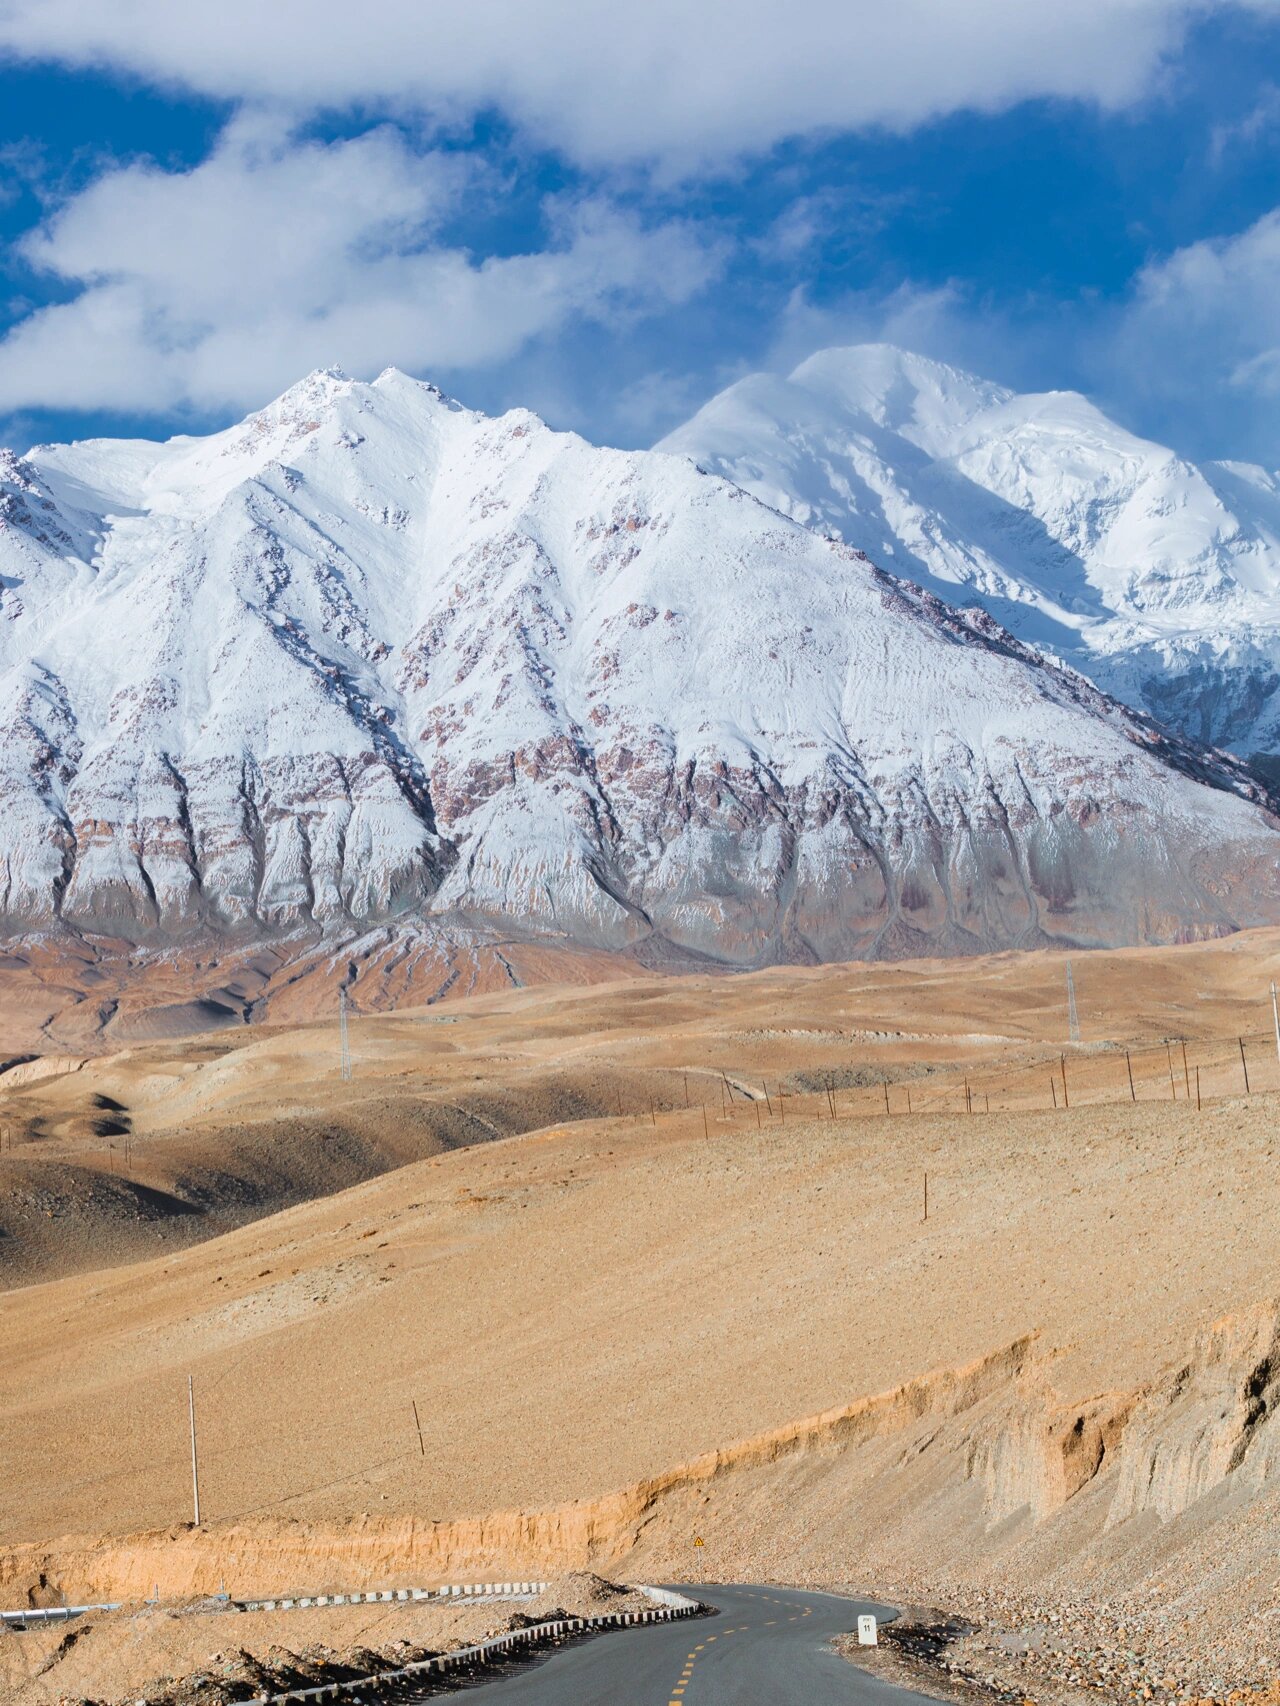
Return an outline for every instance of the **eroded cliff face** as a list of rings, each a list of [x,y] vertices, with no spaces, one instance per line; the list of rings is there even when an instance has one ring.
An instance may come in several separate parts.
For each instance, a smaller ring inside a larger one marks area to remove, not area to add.
[[[11,931],[55,926],[161,944],[203,932],[250,938],[408,922],[447,931],[493,928],[615,952],[645,948],[734,965],[1045,943],[1168,940],[1220,932],[1280,915],[1275,827],[1254,781],[1230,759],[1185,747],[1014,640],[981,612],[957,612],[674,456],[600,451],[519,411],[491,421],[392,371],[370,386],[320,373],[238,428],[210,439],[49,447],[0,465],[0,919]]]
[[[540,1510],[499,1512],[451,1521],[363,1516],[341,1526],[263,1519],[118,1537],[83,1537],[0,1552],[0,1594],[16,1604],[42,1580],[85,1599],[208,1593],[231,1581],[242,1594],[379,1586],[590,1568],[677,1578],[855,1581],[882,1588],[906,1577],[932,1582],[938,1593],[1012,1578],[1028,1591],[1086,1592],[1103,1599],[1137,1591],[1152,1573],[1196,1582],[1212,1563],[1214,1594],[1224,1609],[1234,1586],[1255,1581],[1260,1556],[1258,1514],[1280,1484],[1275,1404],[1280,1392],[1280,1305],[1271,1300],[1200,1335],[1185,1360],[1140,1389],[1065,1403],[1052,1386],[1053,1359],[1029,1336],[961,1368],[938,1370],[883,1393],[720,1449],[598,1498]]]

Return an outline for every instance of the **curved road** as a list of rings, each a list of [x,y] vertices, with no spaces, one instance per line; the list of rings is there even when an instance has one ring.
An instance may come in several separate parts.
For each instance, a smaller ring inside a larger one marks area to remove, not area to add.
[[[700,1585],[681,1590],[716,1608],[719,1615],[601,1634],[563,1647],[525,1670],[466,1690],[467,1698],[493,1706],[850,1706],[905,1706],[924,1697],[881,1681],[827,1649],[832,1636],[854,1630],[859,1612],[888,1617],[887,1607],[818,1593],[768,1586],[709,1587]]]

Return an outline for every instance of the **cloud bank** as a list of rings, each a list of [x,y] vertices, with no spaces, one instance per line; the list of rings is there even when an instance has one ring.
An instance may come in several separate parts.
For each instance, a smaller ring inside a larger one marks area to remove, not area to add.
[[[682,301],[705,284],[722,260],[717,243],[677,220],[650,225],[594,196],[547,205],[548,246],[533,252],[479,259],[440,240],[440,226],[463,198],[486,195],[484,164],[457,154],[415,153],[396,130],[384,126],[347,141],[298,143],[275,122],[247,115],[232,123],[209,158],[188,172],[168,172],[146,163],[109,171],[55,212],[19,246],[30,266],[78,294],[29,313],[0,344],[0,405],[9,408],[54,407],[206,412],[253,406],[316,366],[336,361],[361,373],[391,364],[441,372],[496,363],[573,317],[609,322]]]
[[[0,0],[0,52],[81,67],[102,67],[236,101],[284,103],[298,109],[392,103],[450,122],[495,109],[537,140],[589,165],[658,160],[685,166],[768,148],[785,137],[874,126],[905,128],[962,108],[991,111],[1027,98],[1056,97],[1119,108],[1145,93],[1196,18],[1217,8],[1214,0],[893,0],[648,0],[633,6],[606,0],[369,0],[272,0],[224,0],[217,6],[176,5],[170,0]],[[1275,11],[1277,0],[1240,0],[1254,10]]]
[[[858,185],[798,196],[734,253],[721,229],[672,215],[699,177],[721,179],[786,140],[881,129],[904,132],[957,111],[998,112],[1027,99],[1057,99],[1122,110],[1162,87],[1194,25],[1212,13],[1280,14],[1280,0],[776,0],[539,0],[272,0],[225,0],[216,8],[150,0],[0,0],[0,59],[91,70],[226,101],[231,115],[213,151],[197,165],[176,171],[146,160],[108,165],[86,188],[46,203],[44,218],[15,245],[34,286],[0,345],[0,412],[62,410],[209,417],[253,407],[318,364],[371,373],[390,363],[439,376],[536,369],[557,338],[587,346],[591,328],[623,329],[650,315],[654,347],[672,330],[671,310],[701,312],[707,371],[717,361],[714,283],[735,262],[797,272],[848,212]],[[1177,412],[1191,396],[1250,401],[1271,414],[1280,385],[1280,315],[1271,283],[1280,254],[1280,211],[1234,237],[1192,245],[1146,265],[1125,301],[1108,305],[1085,334],[1060,307],[1018,326],[969,298],[964,281],[869,286],[833,303],[799,286],[760,323],[756,356],[795,360],[819,343],[855,336],[889,336],[1004,377],[1007,363],[1035,367],[1037,343],[1086,383],[1127,374],[1128,396]],[[567,162],[561,190],[517,241],[473,250],[455,232],[506,192],[479,137],[495,115],[520,160]],[[625,372],[603,417],[659,433],[691,384],[678,352],[656,347],[648,373]],[[1248,145],[1274,121],[1274,90],[1249,114],[1214,133],[1219,156]],[[564,360],[542,391],[597,402],[611,386]]]

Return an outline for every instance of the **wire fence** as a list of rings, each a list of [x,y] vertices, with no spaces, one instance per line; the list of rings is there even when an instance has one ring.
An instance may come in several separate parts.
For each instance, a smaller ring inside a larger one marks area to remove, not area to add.
[[[1270,1031],[1229,1037],[1191,1039],[1171,1037],[1156,1042],[1075,1044],[1031,1061],[928,1066],[871,1076],[865,1067],[855,1069],[865,1082],[849,1085],[847,1067],[755,1076],[738,1073],[684,1073],[681,1093],[651,1101],[646,1119],[654,1125],[675,1115],[700,1121],[709,1136],[712,1126],[745,1121],[760,1127],[774,1121],[927,1115],[983,1115],[1158,1103],[1204,1106],[1211,1101],[1280,1093],[1280,1051]]]

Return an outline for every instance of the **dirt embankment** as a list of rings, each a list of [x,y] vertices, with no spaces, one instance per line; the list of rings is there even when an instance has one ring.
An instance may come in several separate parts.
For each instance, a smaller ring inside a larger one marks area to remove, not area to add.
[[[1001,1634],[991,1653],[1019,1654],[1022,1670],[1082,1683],[1096,1676],[1173,1700],[1268,1684],[1275,1666],[1271,1524],[1280,1506],[1273,1474],[1280,1456],[1280,1308],[1268,1302],[1199,1336],[1183,1361],[1143,1388],[1064,1405],[1054,1390],[1051,1363],[1028,1338],[977,1360],[699,1457],[604,1497],[559,1507],[439,1523],[366,1519],[339,1527],[263,1522],[12,1549],[0,1559],[0,1594],[13,1601],[50,1581],[76,1596],[137,1598],[156,1583],[165,1595],[197,1596],[232,1578],[242,1592],[269,1592],[283,1583],[395,1584],[519,1571],[607,1570],[672,1579],[847,1580],[851,1560],[878,1591],[927,1587]],[[961,1671],[979,1662],[974,1649],[962,1653]]]

